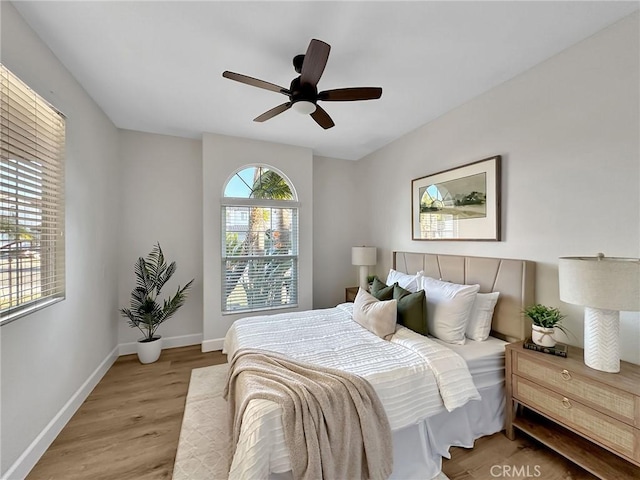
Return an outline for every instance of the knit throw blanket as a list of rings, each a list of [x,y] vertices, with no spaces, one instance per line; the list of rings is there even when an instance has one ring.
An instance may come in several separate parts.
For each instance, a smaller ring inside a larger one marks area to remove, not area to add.
[[[228,403],[233,441],[232,459],[240,434],[243,415],[251,399],[266,399],[281,405],[285,441],[290,454],[293,478],[302,480],[333,479],[386,479],[392,473],[393,459],[392,435],[384,408],[372,386],[363,378],[338,370],[297,362],[278,353],[261,350],[242,349],[237,351],[230,363],[229,374],[224,396]]]

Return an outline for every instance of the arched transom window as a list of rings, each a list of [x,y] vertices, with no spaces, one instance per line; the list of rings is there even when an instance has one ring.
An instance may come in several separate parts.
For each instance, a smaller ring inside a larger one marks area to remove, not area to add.
[[[222,203],[222,308],[225,313],[262,310],[298,306],[298,203],[294,187],[284,175],[271,167],[252,165],[239,170],[232,175],[225,185]]]

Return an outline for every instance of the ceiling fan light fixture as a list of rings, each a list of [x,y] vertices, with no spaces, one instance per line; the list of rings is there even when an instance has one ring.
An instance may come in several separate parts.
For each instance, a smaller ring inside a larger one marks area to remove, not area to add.
[[[313,114],[316,110],[316,105],[312,102],[304,100],[296,101],[292,106],[294,110],[301,114]]]
[[[332,89],[319,92],[317,86],[327,63],[330,50],[330,45],[320,40],[312,39],[309,44],[306,53],[295,56],[293,60],[294,68],[300,75],[292,80],[288,88],[245,75],[228,71],[223,72],[223,77],[235,81],[281,94],[287,96],[289,101],[270,109],[254,119],[255,122],[264,122],[282,113],[291,108],[301,114],[308,115],[321,127],[326,130],[336,125],[329,115],[321,106],[317,105],[316,101],[328,101],[339,102],[380,99],[383,89],[379,87],[355,87]]]

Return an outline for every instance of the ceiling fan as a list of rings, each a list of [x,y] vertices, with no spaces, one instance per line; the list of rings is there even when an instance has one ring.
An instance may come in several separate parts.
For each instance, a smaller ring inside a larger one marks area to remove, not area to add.
[[[327,129],[335,125],[332,119],[324,109],[316,103],[320,101],[354,101],[378,99],[382,96],[382,88],[376,87],[358,87],[334,89],[318,92],[317,84],[321,77],[326,65],[331,47],[326,43],[316,39],[312,39],[305,54],[296,55],[293,59],[293,65],[296,72],[301,74],[293,80],[288,89],[268,82],[241,74],[228,71],[223,72],[223,77],[256,87],[280,93],[289,97],[289,101],[275,107],[265,112],[253,120],[257,122],[264,122],[291,108],[303,114],[309,114],[322,128]]]

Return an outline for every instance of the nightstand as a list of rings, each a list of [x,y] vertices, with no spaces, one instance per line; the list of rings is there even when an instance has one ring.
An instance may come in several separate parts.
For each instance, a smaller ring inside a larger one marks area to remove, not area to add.
[[[560,357],[523,348],[521,341],[506,346],[506,385],[507,403],[506,436],[513,441],[516,429],[534,438],[598,477],[605,479],[640,478],[640,366],[621,361],[620,373],[614,374],[594,370],[584,365],[582,349],[570,346],[567,358]]]
[[[359,287],[347,287],[345,290],[345,302],[354,302],[356,296],[358,291]]]

